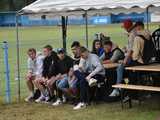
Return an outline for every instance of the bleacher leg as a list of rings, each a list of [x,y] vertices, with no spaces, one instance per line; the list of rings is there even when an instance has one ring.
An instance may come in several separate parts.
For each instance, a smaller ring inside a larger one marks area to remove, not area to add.
[[[121,104],[122,110],[124,108],[123,99],[123,90],[121,89],[122,90],[118,90],[120,91],[121,99]]]

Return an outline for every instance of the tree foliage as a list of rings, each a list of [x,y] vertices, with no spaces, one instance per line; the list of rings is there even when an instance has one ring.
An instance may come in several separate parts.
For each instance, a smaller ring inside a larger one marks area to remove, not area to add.
[[[1,13],[3,11],[15,11],[19,10],[25,6],[30,4],[35,1],[37,0],[0,0],[0,9]]]

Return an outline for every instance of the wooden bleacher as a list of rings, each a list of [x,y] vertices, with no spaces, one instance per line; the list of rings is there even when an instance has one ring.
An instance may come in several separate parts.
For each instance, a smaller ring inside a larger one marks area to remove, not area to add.
[[[127,89],[133,90],[146,91],[153,91],[160,92],[160,87],[147,86],[141,85],[134,85],[122,84],[119,84],[111,86],[114,88],[118,88]]]

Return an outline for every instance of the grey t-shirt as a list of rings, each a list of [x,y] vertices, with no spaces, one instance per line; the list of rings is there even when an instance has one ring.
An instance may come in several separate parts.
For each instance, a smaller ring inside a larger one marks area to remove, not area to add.
[[[91,74],[89,75],[92,77],[97,74],[101,75],[105,75],[105,70],[101,62],[100,61],[99,57],[97,55],[90,53],[89,52],[88,58],[86,60],[82,58],[80,60],[79,67],[82,68],[83,71]]]

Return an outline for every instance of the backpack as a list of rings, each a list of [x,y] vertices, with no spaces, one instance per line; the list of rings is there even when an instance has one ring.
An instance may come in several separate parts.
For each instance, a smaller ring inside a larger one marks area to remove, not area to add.
[[[142,57],[144,64],[148,64],[151,63],[153,57],[155,57],[155,54],[156,50],[154,44],[152,40],[152,37],[150,36],[149,40],[147,39],[142,35],[137,35],[144,40],[144,47],[142,55]]]
[[[152,35],[152,37],[156,50],[156,61],[159,62],[160,62],[160,28],[156,30],[155,30]]]

